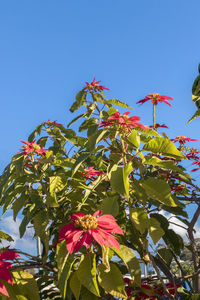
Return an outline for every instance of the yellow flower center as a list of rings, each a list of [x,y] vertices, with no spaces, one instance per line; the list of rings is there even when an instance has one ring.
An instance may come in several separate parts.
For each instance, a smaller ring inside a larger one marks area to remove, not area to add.
[[[86,215],[82,217],[77,218],[75,222],[75,226],[78,227],[82,228],[84,231],[88,231],[90,229],[94,229],[98,227],[97,220],[97,218],[89,214],[87,215]]]

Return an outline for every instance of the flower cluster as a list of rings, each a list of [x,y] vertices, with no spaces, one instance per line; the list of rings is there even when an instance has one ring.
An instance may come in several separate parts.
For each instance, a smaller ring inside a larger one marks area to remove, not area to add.
[[[156,123],[155,125],[155,129],[162,128],[167,128],[168,130],[168,127],[164,124],[160,125],[162,124]],[[149,126],[150,128],[154,128],[154,126],[152,125]]]
[[[149,281],[144,281],[141,285],[141,289],[137,291],[137,290],[134,289],[134,285],[131,279],[130,279],[126,277],[125,276],[124,281],[126,284],[125,289],[128,297],[129,299],[132,295],[133,293],[135,300],[141,300],[145,299],[152,300],[161,299],[162,296],[164,300],[167,296],[162,285],[154,283],[155,284],[150,284]],[[171,282],[170,282],[166,284],[166,287],[171,295],[174,295],[175,293],[175,288],[173,283]],[[177,288],[181,287],[181,285],[177,284],[176,287]]]
[[[33,142],[19,141],[25,144],[22,148],[22,151],[19,152],[21,153],[26,156],[26,155],[33,154],[41,155],[45,155],[45,153],[49,150],[41,148],[40,145],[36,144],[35,143],[36,140],[31,141]]]
[[[96,178],[97,177],[102,174],[104,174],[104,172],[102,171],[95,170],[94,167],[90,167],[86,169],[83,170],[85,171],[80,171],[80,174],[81,172],[83,176],[88,179],[92,179],[95,180]]]
[[[109,89],[101,85],[98,84],[102,81],[95,81],[95,77],[91,83],[86,82],[86,86],[83,89],[83,90],[91,92],[101,92],[105,90],[109,90]]]
[[[193,141],[197,141],[199,140],[188,138],[187,138],[184,136],[178,136],[175,138],[170,140],[174,142],[179,142],[180,146],[183,146],[186,142]]]
[[[102,121],[98,123],[100,126],[101,127],[107,127],[116,126],[116,129],[124,129],[129,131],[131,129],[129,128],[134,128],[139,127],[145,130],[147,129],[147,127],[138,122],[141,118],[137,116],[135,116],[129,117],[130,112],[126,112],[122,115],[118,112],[117,112],[112,116],[108,117],[107,121]]]
[[[153,93],[148,95],[143,99],[138,101],[136,104],[142,104],[150,100],[151,100],[152,104],[157,105],[159,103],[165,102],[164,103],[169,105],[170,106],[172,105],[166,100],[175,100],[171,97],[167,96],[158,94],[159,93]]]
[[[13,250],[6,250],[8,251],[1,252],[0,255],[0,280],[3,280],[9,284],[13,285],[13,280],[11,274],[9,270],[10,269],[12,268],[12,263],[10,263],[3,260],[12,260],[20,256]],[[0,293],[2,293],[4,295],[9,297],[8,293],[5,287],[1,281],[0,282]]]
[[[114,234],[119,234],[123,235],[123,231],[116,222],[115,218],[111,215],[105,215],[99,216],[103,213],[100,209],[93,214],[94,215],[88,214],[86,215],[82,213],[76,213],[71,216],[72,222],[62,227],[59,233],[59,239],[58,243],[64,240],[66,241],[66,246],[69,253],[71,254],[80,250],[83,245],[88,249],[95,240],[102,248],[105,245],[109,247],[114,247],[120,249],[119,243],[113,235]]]
[[[51,127],[62,125],[61,124],[56,122],[57,121],[51,121],[49,120],[46,122],[41,123],[44,125],[48,125],[46,126]]]

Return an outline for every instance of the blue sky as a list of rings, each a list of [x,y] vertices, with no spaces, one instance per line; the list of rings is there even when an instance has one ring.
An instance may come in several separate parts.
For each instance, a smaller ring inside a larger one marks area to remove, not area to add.
[[[0,172],[9,163],[11,156],[21,148],[20,140],[26,140],[30,132],[40,123],[49,119],[67,124],[73,116],[68,110],[74,100],[76,92],[83,87],[85,81],[91,81],[94,76],[110,89],[108,98],[118,98],[134,107],[133,115],[140,115],[143,124],[151,124],[151,103],[141,106],[134,104],[146,95],[153,92],[171,96],[175,99],[172,109],[163,103],[159,107],[157,121],[168,125],[171,129],[167,132],[172,138],[178,135],[183,135],[200,140],[199,126],[200,118],[194,121],[186,127],[187,120],[192,116],[196,109],[191,99],[191,87],[196,76],[200,59],[199,18],[200,4],[199,0],[170,0],[166,1],[156,0],[98,0],[60,1],[44,0],[10,0],[0,2],[0,95],[1,107],[0,111],[1,123],[0,137],[1,141],[0,154]],[[198,147],[199,142],[193,145]]]

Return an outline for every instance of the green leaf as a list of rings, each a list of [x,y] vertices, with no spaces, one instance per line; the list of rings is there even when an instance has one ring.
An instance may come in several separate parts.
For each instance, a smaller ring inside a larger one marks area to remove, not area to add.
[[[155,245],[159,240],[160,240],[165,233],[165,232],[161,227],[160,223],[154,218],[152,217],[149,219],[150,223],[149,233]]]
[[[66,258],[65,263],[60,274],[58,282],[58,286],[62,295],[64,299],[66,298],[67,284],[67,282],[70,276],[72,267],[75,260],[73,255],[67,255],[67,260]]]
[[[86,288],[83,286],[81,288],[81,294],[80,292],[81,296],[81,300],[99,300],[100,298],[96,296],[92,293]]]
[[[172,229],[168,229],[165,233],[165,236],[164,234],[163,239],[168,246],[170,248],[176,253],[174,254],[180,255],[181,248],[182,250],[184,245],[183,242],[183,241],[180,235],[176,234]]]
[[[162,248],[158,250],[158,254],[157,257],[162,260],[163,260],[164,263],[169,267],[170,267],[170,265],[173,259],[173,255],[170,249],[164,248]]]
[[[83,261],[81,262],[77,271],[77,275],[79,280],[83,286],[84,286],[92,293],[97,296],[100,296],[96,276],[97,276],[96,265],[96,255],[91,253],[87,254],[85,254],[84,257]]]
[[[116,249],[117,248],[112,248],[115,252],[122,260],[125,264],[132,278],[132,279],[137,286],[140,286],[141,284],[141,271],[139,261],[136,257],[133,251],[129,248],[123,245],[120,245],[120,250]]]
[[[84,152],[82,153],[81,153],[79,157],[77,159],[72,169],[72,176],[75,174],[80,167],[81,165],[91,154],[90,152]]]
[[[110,214],[114,216],[115,218],[118,215],[119,211],[119,207],[118,200],[119,196],[118,195],[114,195],[112,196],[111,196],[103,198],[102,202],[99,209],[101,209],[103,212],[103,214]]]
[[[60,277],[60,275],[66,262],[68,258],[69,254],[66,248],[66,243],[64,239],[61,243],[57,244],[56,249],[56,259],[58,271],[58,277]]]
[[[0,231],[0,240],[3,239],[4,239],[10,242],[14,241],[12,237],[8,234],[2,231]]]
[[[13,217],[15,221],[16,219],[16,218],[19,212],[23,207],[28,199],[28,195],[24,193],[22,193],[21,196],[16,199],[12,206],[13,213]]]
[[[107,100],[106,103],[108,104],[115,105],[126,108],[130,109],[134,109],[133,108],[129,106],[129,105],[124,102],[121,101],[117,99],[109,99],[111,100]]]
[[[72,113],[79,109],[81,106],[86,104],[86,98],[87,92],[82,90],[81,91],[77,93],[76,97],[76,101],[74,102],[70,108],[70,110]]]
[[[134,207],[132,209],[131,207],[131,212],[130,216],[131,220],[133,223],[136,229],[142,234],[149,228],[149,221],[147,213],[145,209],[144,208]]]
[[[131,172],[133,168],[131,162],[124,167],[118,167],[116,164],[112,169],[110,175],[109,174],[110,178],[111,185],[114,191],[118,192],[118,193],[126,196],[127,198],[129,195],[129,175]]]
[[[187,123],[188,124],[198,117],[200,116],[200,108],[199,108],[192,117],[191,117]]]
[[[73,273],[72,274],[70,278],[70,287],[74,295],[76,300],[79,300],[81,288],[81,283],[78,278],[77,273],[77,271]]]
[[[102,130],[98,130],[93,133],[93,134],[88,137],[88,140],[87,149],[92,152],[97,144],[102,140],[104,139],[109,135],[109,131],[104,129],[100,129]]]
[[[146,130],[140,127],[136,127],[135,130],[142,133],[146,135],[148,135],[156,137],[160,137],[160,135],[153,129],[147,127]]]
[[[106,269],[104,265],[100,265],[98,268],[99,272],[99,278],[98,276],[99,282],[100,284],[105,291],[115,297],[119,297],[125,299],[127,299],[127,296],[125,290],[125,286],[122,275],[120,271],[117,266],[113,263],[110,263],[110,272],[106,273],[105,271]]]
[[[83,117],[85,114],[82,114],[78,116],[73,119],[67,126],[68,127],[69,127],[74,123]]]
[[[38,134],[39,135],[40,135],[43,127],[43,124],[39,124],[41,125],[38,125],[34,131],[30,134],[28,138],[28,142],[32,142]]]
[[[40,300],[39,291],[37,285],[37,283],[33,276],[29,273],[22,271],[15,271],[13,272],[12,273],[13,279],[13,283],[14,283],[12,288],[18,300],[19,299],[23,299],[32,300],[32,299],[36,300]]]
[[[67,184],[67,180],[62,177],[58,176],[53,176],[49,177],[49,182],[50,186],[49,187],[50,193],[52,197],[55,197],[55,194],[63,190],[63,189],[66,185]]]
[[[144,145],[143,150],[144,151],[146,151],[154,153],[158,155],[162,155],[167,157],[171,157],[180,160],[185,158],[185,157],[175,146],[169,139],[161,137],[158,138],[158,137],[151,140],[146,144]]]
[[[95,118],[90,118],[92,119],[88,119],[83,122],[80,126],[79,128],[79,132],[81,132],[87,129],[92,126],[93,126],[97,124],[97,119]]]
[[[163,230],[165,231],[167,230],[169,226],[169,222],[167,218],[162,215],[158,213],[152,213],[151,212],[150,217],[156,219],[160,224]]]
[[[150,158],[144,158],[146,159],[142,162],[146,165],[158,166],[164,169],[176,171],[176,172],[186,175],[183,171],[183,169],[178,166],[172,161],[170,160],[164,161],[156,157],[152,157]]]
[[[48,213],[44,210],[40,210],[33,219],[33,223],[36,234],[36,235],[40,237],[43,247],[43,251],[42,256],[44,263],[46,260],[48,255],[49,247],[49,232],[46,228],[49,222]]]
[[[177,205],[172,197],[171,192],[170,186],[164,180],[158,179],[151,177],[150,177],[146,180],[142,180],[141,183],[142,187],[144,188],[146,192],[149,197],[150,198],[154,199],[166,205],[166,206],[170,206],[174,207],[177,206]]]
[[[129,134],[127,138],[128,140],[134,147],[139,148],[140,144],[140,137],[137,132],[136,130],[132,130],[130,134]]]

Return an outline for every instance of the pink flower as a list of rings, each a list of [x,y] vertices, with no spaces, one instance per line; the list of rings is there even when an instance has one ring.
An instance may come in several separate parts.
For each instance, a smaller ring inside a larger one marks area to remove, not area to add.
[[[23,155],[27,155],[31,153],[36,154],[34,153],[41,155],[45,155],[45,153],[49,150],[41,148],[38,144],[35,144],[35,141],[37,140],[35,140],[31,142],[21,141],[19,141],[25,144],[22,148],[22,151],[19,152],[23,154]]]
[[[196,155],[199,153],[200,153],[197,149],[193,148],[191,149],[190,150],[186,155],[187,158],[190,159],[198,160],[200,158]]]
[[[179,142],[180,145],[184,145],[188,140],[188,142],[191,141],[197,141],[199,140],[188,138],[187,138],[184,136],[178,136],[174,139],[170,139],[172,140],[170,141]]]
[[[113,234],[123,234],[123,230],[117,225],[115,218],[111,215],[107,215],[99,216],[102,214],[102,210],[97,210],[93,215],[89,214],[86,215],[82,213],[76,213],[71,216],[72,222],[62,227],[59,233],[59,239],[58,244],[63,240],[67,241],[66,242],[66,246],[69,253],[71,254],[80,250],[83,245],[88,249],[95,240],[101,247],[105,245],[109,247],[114,247],[120,250],[120,246]]]
[[[98,84],[102,81],[99,81],[95,82],[95,77],[91,83],[86,82],[86,85],[83,90],[94,92],[100,91],[100,92],[104,90],[109,90],[109,89],[101,85]]]
[[[168,130],[168,127],[164,124],[160,125],[162,124],[156,123],[155,126],[156,130],[158,128],[167,128]],[[150,125],[152,126],[150,126],[148,127],[153,128],[153,125]]]
[[[8,262],[3,261],[6,260],[12,260],[20,256],[13,250],[6,250],[8,251],[1,252],[0,255],[0,280],[3,280],[7,282],[7,283],[12,285],[13,284],[13,280],[11,274],[9,270],[10,269],[12,268],[12,264]],[[1,293],[9,297],[9,295],[5,287],[1,281],[0,284],[0,293]]]
[[[153,93],[148,95],[144,98],[145,99],[139,100],[136,104],[142,103],[140,104],[142,104],[150,100],[151,100],[152,104],[157,105],[159,103],[165,102],[164,103],[169,105],[170,106],[172,105],[166,100],[175,100],[171,97],[167,96],[158,94],[159,93]]]
[[[80,171],[83,175],[84,176],[88,179],[92,179],[94,180],[97,178],[94,176],[98,176],[97,177],[102,174],[104,174],[104,172],[102,171],[95,170],[94,167],[90,167],[86,169],[85,168],[83,172],[81,171]]]
[[[101,127],[106,127],[116,125],[126,129],[134,128],[139,127],[145,130],[147,129],[147,127],[138,122],[142,118],[135,116],[129,117],[130,112],[126,112],[122,115],[118,112],[116,112],[113,116],[109,117],[108,117],[107,121],[102,121],[98,123],[100,126]]]

